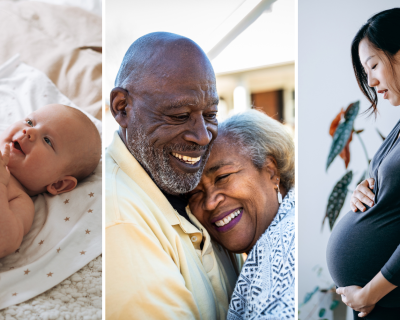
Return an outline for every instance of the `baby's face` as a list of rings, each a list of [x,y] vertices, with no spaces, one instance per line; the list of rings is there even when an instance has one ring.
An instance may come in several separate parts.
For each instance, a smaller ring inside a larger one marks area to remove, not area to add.
[[[0,136],[0,146],[3,151],[6,143],[11,145],[10,159],[8,166],[11,174],[26,188],[30,191],[39,193],[45,191],[45,187],[63,177],[67,167],[76,156],[78,151],[74,147],[77,143],[82,133],[82,128],[74,120],[74,115],[67,107],[60,105],[50,105],[41,108],[34,112],[24,119],[13,124]]]

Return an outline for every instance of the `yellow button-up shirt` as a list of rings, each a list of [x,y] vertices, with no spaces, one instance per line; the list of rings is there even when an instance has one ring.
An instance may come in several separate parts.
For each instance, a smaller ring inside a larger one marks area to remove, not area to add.
[[[213,241],[207,232],[187,208],[188,215],[193,224],[189,222],[174,209],[156,185],[128,150],[116,132],[112,143],[106,150],[106,246],[105,254],[106,268],[106,319],[200,319],[209,320],[218,319],[222,320],[226,319],[229,303],[242,263],[240,257],[229,252]]]

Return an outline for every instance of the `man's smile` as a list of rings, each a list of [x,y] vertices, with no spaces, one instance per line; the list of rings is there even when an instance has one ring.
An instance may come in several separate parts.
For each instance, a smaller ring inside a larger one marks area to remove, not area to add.
[[[181,153],[172,152],[169,154],[172,160],[171,165],[172,165],[181,171],[185,172],[186,173],[195,173],[199,171],[201,167],[203,156],[204,155],[202,155],[195,157],[181,154]]]
[[[172,152],[172,155],[176,158],[185,163],[193,165],[198,163],[201,159],[201,156],[196,157],[192,157],[184,155],[177,153]]]

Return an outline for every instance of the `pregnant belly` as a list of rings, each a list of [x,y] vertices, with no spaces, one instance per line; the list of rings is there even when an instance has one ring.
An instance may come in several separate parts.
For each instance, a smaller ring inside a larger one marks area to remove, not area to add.
[[[327,260],[328,268],[333,280],[337,286],[345,286],[354,285],[363,286],[369,282],[381,269],[389,259],[397,247],[400,242],[399,236],[400,236],[398,223],[381,223],[372,215],[367,215],[368,211],[364,213],[349,211],[339,222],[334,228],[328,243],[327,250]],[[394,295],[399,295],[397,288],[394,293]]]

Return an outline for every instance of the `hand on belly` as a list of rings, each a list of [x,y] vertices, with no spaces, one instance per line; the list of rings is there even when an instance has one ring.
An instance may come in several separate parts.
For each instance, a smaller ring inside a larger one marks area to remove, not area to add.
[[[350,286],[346,287],[341,287],[336,290],[336,294],[341,294],[342,300],[345,304],[354,310],[361,312],[358,317],[364,317],[370,313],[374,309],[375,305],[368,302],[364,291],[362,287],[358,286]]]

